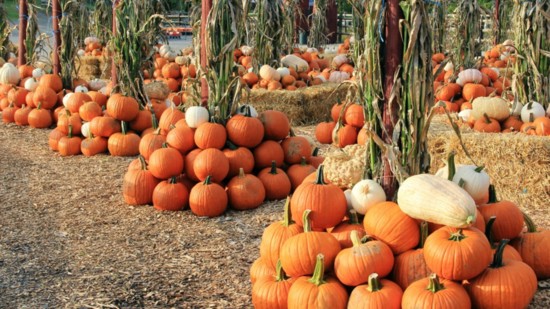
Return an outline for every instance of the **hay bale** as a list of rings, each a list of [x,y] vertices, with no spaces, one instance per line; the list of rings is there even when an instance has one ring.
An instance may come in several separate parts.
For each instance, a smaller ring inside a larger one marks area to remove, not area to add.
[[[321,85],[303,88],[293,91],[280,90],[272,91],[261,89],[252,90],[249,97],[245,97],[240,101],[243,103],[248,103],[254,106],[259,112],[272,109],[284,112],[290,118],[292,125],[298,125],[315,124],[328,119],[332,105],[339,99],[344,100],[350,87],[348,84],[325,83]]]
[[[106,79],[110,79],[111,69],[111,58],[100,56],[83,56],[75,59],[75,64],[78,69],[79,67],[79,77],[85,80],[91,80],[95,78]]]
[[[522,207],[528,209],[542,209],[548,207],[550,196],[550,137],[532,136],[519,133],[499,134],[479,133],[465,128],[461,133],[464,144],[476,164],[486,166],[486,170],[496,188],[499,198],[513,201]],[[431,172],[433,173],[445,165],[445,160],[451,151],[456,151],[456,163],[472,164],[464,153],[459,140],[448,124],[436,120],[430,129],[428,144],[431,157]]]

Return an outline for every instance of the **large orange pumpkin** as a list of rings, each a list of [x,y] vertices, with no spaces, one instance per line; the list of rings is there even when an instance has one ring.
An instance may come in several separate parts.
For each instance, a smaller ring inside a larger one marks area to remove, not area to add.
[[[433,274],[428,277],[417,281],[413,283],[404,291],[401,304],[403,309],[428,308],[462,309],[467,309],[471,308],[471,302],[466,291],[463,286],[455,282],[448,280],[440,280],[437,275]]]
[[[123,194],[125,202],[130,205],[142,205],[151,203],[154,189],[160,181],[152,175],[150,171],[147,168],[144,158],[140,156],[139,158],[141,165],[140,169],[128,170],[124,177],[123,184]]]

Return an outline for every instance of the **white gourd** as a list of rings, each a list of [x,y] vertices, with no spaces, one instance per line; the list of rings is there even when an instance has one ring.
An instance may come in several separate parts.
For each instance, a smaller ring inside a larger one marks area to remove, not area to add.
[[[476,219],[476,204],[472,197],[455,183],[446,179],[434,175],[426,174],[420,174],[409,177],[401,183],[397,196],[397,202],[402,211],[413,218],[443,225],[459,228],[465,228],[473,224]]]
[[[346,189],[344,192],[345,198],[346,196],[347,208],[348,210],[352,210],[353,208],[351,198],[352,190],[350,189]]]
[[[250,117],[258,117],[258,113],[257,111],[253,106],[244,104],[238,107],[235,114],[238,114],[245,115],[246,113],[247,108],[249,108],[250,112]]]
[[[82,85],[80,85],[76,87],[75,88],[74,92],[88,93],[87,92],[89,91],[88,88]]]
[[[462,121],[467,122],[472,114],[472,109],[466,109],[459,112],[458,115],[460,117]]]
[[[209,121],[209,113],[207,109],[201,106],[190,106],[185,113],[185,118],[186,122],[190,128],[196,128],[201,124]]]
[[[281,60],[281,64],[286,67],[289,68],[291,67],[295,69],[297,73],[305,72],[309,69],[309,65],[307,61],[293,54],[292,54],[284,56]]]
[[[382,187],[376,181],[369,179],[364,179],[355,184],[352,189],[351,197],[352,207],[360,214],[364,215],[368,210],[368,209],[376,204],[386,201],[386,196],[384,191]]]
[[[350,78],[349,74],[347,72],[337,71],[332,71],[330,75],[329,80],[330,82],[339,83],[340,83],[346,80],[349,80]]]
[[[523,106],[522,110],[521,111],[521,119],[524,123],[526,122],[530,122],[539,117],[541,117],[545,115],[545,111],[543,106],[539,103],[534,101]]]
[[[290,72],[288,68],[284,67],[280,67],[276,69],[280,76],[282,78],[286,76],[290,75]]]
[[[67,108],[68,99],[69,101],[70,97],[75,93],[70,92],[72,93],[69,93],[65,94],[65,95],[62,100],[62,102],[65,108],[66,106]]]
[[[32,78],[29,78],[25,81],[24,88],[29,91],[33,91],[37,88],[39,83],[38,82],[36,79],[31,77]]]
[[[460,187],[462,181],[463,183],[462,189],[469,193],[472,198],[476,201],[482,201],[488,194],[490,183],[490,178],[488,174],[483,170],[483,167],[478,167],[474,165],[464,165],[456,167],[456,172],[453,178],[453,182],[457,183]]]
[[[333,69],[338,69],[343,64],[349,63],[349,61],[348,57],[344,54],[338,54],[340,55],[336,55],[332,60],[332,64],[331,65]]]
[[[261,78],[262,79],[269,80],[267,81],[272,80],[279,81],[281,78],[280,74],[277,71],[277,70],[272,67],[268,65],[263,65],[260,69],[259,74]]]
[[[107,86],[107,85],[106,81],[99,79],[98,80],[97,78],[90,81],[89,84],[90,89],[94,91],[98,91],[102,88]]]
[[[516,100],[513,104],[510,110],[510,114],[514,116],[521,116],[521,112],[523,108],[523,104]]]
[[[90,136],[90,124],[89,122],[85,122],[84,124],[83,122],[81,129],[81,133],[84,137],[89,138]]]
[[[45,71],[41,68],[37,68],[32,71],[32,77],[38,80],[44,75],[45,75]]]
[[[462,71],[458,74],[458,78],[460,79],[462,83],[466,84],[467,83],[477,83],[481,82],[482,78],[482,74],[479,70],[475,69],[467,69],[463,71]]]
[[[13,64],[9,63],[5,63],[0,70],[0,84],[9,84],[16,85],[19,83],[20,79],[20,73],[19,71]]]
[[[483,118],[486,113],[488,117],[493,118],[499,121],[507,119],[510,115],[510,111],[508,102],[500,97],[477,97],[472,103],[473,116],[476,120]]]

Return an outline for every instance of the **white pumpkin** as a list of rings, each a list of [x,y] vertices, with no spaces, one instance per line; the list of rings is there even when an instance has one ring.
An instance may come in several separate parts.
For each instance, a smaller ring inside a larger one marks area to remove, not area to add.
[[[245,115],[246,113],[247,108],[249,108],[250,113],[250,117],[254,117],[255,119],[259,115],[256,109],[251,105],[250,105],[245,104],[238,107],[237,107],[235,115],[236,114]]]
[[[500,97],[477,97],[472,103],[472,113],[475,119],[481,119],[486,113],[488,117],[493,118],[499,121],[502,121],[506,119],[510,116],[510,111],[508,102]]]
[[[24,88],[29,91],[33,91],[37,88],[39,83],[38,82],[36,79],[31,77],[26,80],[24,84]]]
[[[5,63],[0,70],[0,84],[9,84],[16,85],[19,83],[20,79],[20,73],[19,71],[13,64],[9,63]]]
[[[281,60],[281,64],[286,67],[289,68],[291,67],[295,69],[297,73],[305,72],[309,69],[309,65],[307,61],[293,54],[289,54],[291,55],[284,56]]]
[[[317,75],[315,78],[319,79],[323,82],[321,83],[326,83],[327,81],[325,77],[321,74]]]
[[[458,77],[455,81],[455,83],[461,86],[462,87],[463,87],[465,83],[459,78]]]
[[[534,101],[523,106],[522,110],[521,111],[521,119],[524,123],[527,122],[531,122],[535,119],[539,117],[541,117],[545,115],[545,111],[543,106],[539,103]]]
[[[91,44],[92,43],[99,43],[99,39],[97,37],[93,36],[89,36],[84,39],[84,44],[87,45]]]
[[[350,189],[346,189],[344,192],[345,198],[346,196],[347,208],[348,210],[352,210],[353,208],[351,198],[352,190]]]
[[[448,61],[444,67],[444,71],[446,72],[455,70],[454,69],[454,65],[452,61],[449,61],[449,63]]]
[[[79,49],[77,52],[77,55],[80,57],[84,57],[86,53],[83,49]]]
[[[190,106],[185,113],[185,118],[187,125],[191,128],[196,128],[201,124],[205,123],[209,121],[209,114],[208,110],[204,107],[200,106]]]
[[[107,82],[103,80],[97,78],[92,80],[88,83],[90,88],[90,89],[94,91],[98,91],[102,88],[107,86]]]
[[[458,74],[458,78],[460,79],[463,84],[470,83],[477,83],[481,82],[482,78],[482,74],[479,70],[475,69],[467,69],[463,71],[462,71]]]
[[[81,127],[81,133],[84,137],[89,138],[91,136],[90,127],[90,122],[84,122]]]
[[[337,71],[332,71],[330,75],[329,80],[330,82],[339,83],[340,83],[346,80],[349,80],[350,78],[349,74],[347,72]]]
[[[472,114],[472,109],[466,109],[459,112],[458,115],[463,122],[467,122],[470,118]]]
[[[288,68],[284,67],[280,67],[276,69],[280,76],[282,78],[286,76],[290,75],[290,72]]]
[[[463,182],[462,188],[469,193],[472,198],[478,203],[484,200],[488,195],[489,188],[490,184],[490,178],[488,174],[483,170],[483,167],[478,167],[474,165],[463,165],[456,168],[456,172],[452,181],[460,185]]]
[[[453,182],[443,178],[428,174],[420,174],[409,177],[401,183],[397,195],[397,202],[401,210],[406,214],[413,218],[447,226],[458,228],[465,228],[470,226],[476,221],[476,205],[472,197],[463,189]]]
[[[32,71],[32,77],[38,80],[44,75],[45,75],[45,71],[41,68],[37,68]]]
[[[355,184],[352,189],[351,196],[351,200],[353,209],[358,213],[363,215],[369,210],[367,209],[377,204],[386,201],[386,195],[382,187],[376,181],[369,179],[364,179]]]
[[[306,49],[306,52],[311,53],[317,53],[319,52],[317,48],[309,47]]]
[[[108,91],[109,93],[109,91],[106,86],[101,88],[97,91],[105,95],[109,95]]]
[[[88,88],[82,85],[77,85],[79,86],[75,87],[74,92],[88,93],[87,92],[89,91]]]
[[[247,56],[251,56],[252,55],[254,51],[253,47],[248,46],[244,45],[240,47],[240,49],[243,54],[243,55]]]
[[[523,108],[523,104],[516,100],[512,105],[510,109],[510,114],[514,116],[521,116],[521,111]]]
[[[70,97],[75,93],[70,92],[72,93],[69,93],[65,94],[65,95],[62,100],[62,102],[65,108],[66,106],[67,108],[68,99],[69,101]]]
[[[435,176],[445,179],[449,180],[449,169],[447,163],[446,166],[443,167],[439,169],[438,170],[435,174]],[[463,164],[456,164],[455,167],[455,174],[457,168],[464,166]]]
[[[262,80],[263,79],[268,80],[272,80],[279,81],[281,78],[280,74],[277,71],[277,70],[272,67],[268,65],[263,65],[260,69],[259,74]]]
[[[331,65],[333,69],[338,69],[343,64],[349,63],[349,61],[348,57],[344,54],[338,54],[340,55],[336,55],[332,60],[332,64]]]

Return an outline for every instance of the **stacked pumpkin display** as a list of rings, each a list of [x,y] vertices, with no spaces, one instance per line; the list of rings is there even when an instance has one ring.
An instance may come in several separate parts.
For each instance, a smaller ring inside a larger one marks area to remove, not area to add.
[[[316,168],[310,164],[319,165],[312,156],[312,148],[307,138],[291,134],[289,121],[284,113],[276,111],[265,111],[256,117],[250,114],[250,107],[245,108],[245,112],[233,115],[225,124],[210,122],[208,109],[194,105],[184,113],[162,114],[159,129],[143,137],[139,146],[140,158],[132,162],[124,178],[123,193],[126,202],[131,205],[153,204],[159,210],[182,210],[188,206],[195,215],[212,217],[222,215],[228,206],[238,210],[245,210],[259,207],[265,200],[283,199],[308,175]]]
[[[242,79],[247,85],[253,89],[282,90],[293,90],[310,86],[319,85],[326,82],[340,83],[344,81],[352,78],[354,68],[349,59],[345,54],[337,55],[330,60],[323,58],[317,50],[310,48],[303,52],[298,49],[292,54],[284,56],[280,60],[281,67],[275,68],[267,64],[260,67],[258,74],[252,71],[253,63],[252,50],[249,46],[244,46],[234,51],[234,59],[237,64],[241,66],[240,72]]]
[[[90,56],[99,57],[103,55],[104,55],[104,46],[97,37],[91,36],[84,38],[84,48],[77,51],[78,56],[82,57],[83,56]]]
[[[544,279],[550,277],[550,257],[538,254],[550,246],[550,231],[537,231],[533,223],[527,218],[528,231],[523,231],[524,219],[519,207],[510,201],[497,201],[494,189],[490,189],[489,178],[482,168],[460,164],[456,169],[442,169],[437,176],[425,174],[410,177],[402,183],[397,196],[397,202],[375,201],[373,196],[368,196],[369,190],[356,192],[351,198],[372,204],[362,209],[348,205],[349,216],[346,220],[346,195],[338,187],[324,181],[321,167],[314,181],[305,180],[287,201],[282,221],[273,223],[264,230],[260,246],[260,257],[251,265],[252,299],[255,308],[429,308],[433,307],[456,308],[526,308],[537,290],[537,278]],[[362,224],[357,221],[356,209],[364,211]]]
[[[349,145],[357,144],[364,145],[367,139],[367,132],[363,127],[365,123],[363,106],[355,103],[346,103],[338,102],[333,105],[331,109],[331,117],[332,121],[319,123],[316,127],[315,134],[317,141],[322,144],[333,144],[338,147],[343,148]]]

